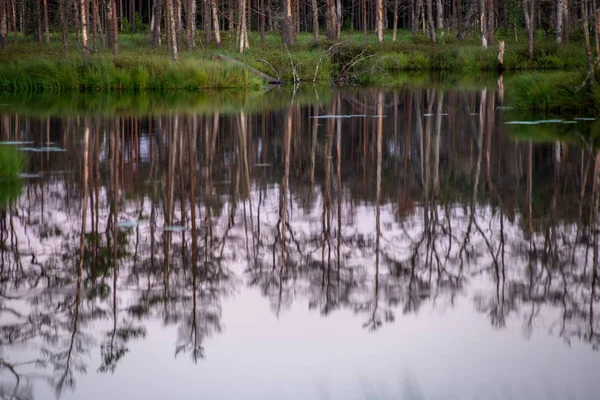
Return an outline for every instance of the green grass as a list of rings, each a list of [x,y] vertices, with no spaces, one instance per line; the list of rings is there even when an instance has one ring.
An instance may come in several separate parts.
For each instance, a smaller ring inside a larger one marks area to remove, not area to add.
[[[0,179],[14,177],[18,175],[22,170],[24,166],[24,158],[23,154],[12,146],[8,145],[2,145],[0,141]]]
[[[121,34],[119,40],[120,56],[114,59],[110,49],[102,49],[84,59],[81,55],[78,43],[71,36],[69,56],[65,58],[57,37],[46,46],[22,39],[15,44],[11,42],[8,49],[0,51],[0,92],[22,93],[33,92],[59,92],[186,91],[200,91],[210,89],[259,89],[264,83],[242,66],[216,60],[219,53],[235,58],[267,74],[289,82],[294,80],[294,67],[301,81],[315,81],[326,82],[337,80],[367,85],[382,85],[394,80],[399,72],[450,72],[464,74],[497,71],[497,47],[482,49],[476,34],[462,41],[457,40],[454,32],[438,32],[438,44],[433,45],[421,33],[413,38],[409,30],[399,30],[397,40],[391,41],[391,31],[385,32],[385,42],[379,45],[374,34],[369,32],[365,43],[362,32],[342,31],[342,41],[330,50],[333,44],[321,36],[320,42],[315,42],[311,33],[302,33],[297,36],[297,44],[288,51],[281,43],[279,33],[267,34],[262,44],[256,31],[249,34],[251,48],[241,54],[235,50],[235,36],[229,32],[222,32],[223,48],[215,48],[214,43],[201,45],[202,32],[198,32],[198,46],[191,52],[180,50],[180,61],[176,64],[171,62],[165,46],[152,51],[149,34]],[[575,70],[586,68],[584,45],[575,33],[568,44],[555,45],[553,36],[537,32],[534,58],[529,60],[525,32],[519,32],[520,42],[515,42],[511,31],[498,30],[496,38],[506,40],[505,69],[509,71]]]

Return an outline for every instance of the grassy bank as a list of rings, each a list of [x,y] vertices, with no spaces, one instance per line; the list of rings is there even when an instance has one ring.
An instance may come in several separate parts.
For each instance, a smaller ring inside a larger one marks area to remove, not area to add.
[[[150,34],[120,35],[120,56],[114,59],[109,49],[102,49],[84,59],[74,38],[71,43],[69,56],[65,58],[59,41],[55,39],[46,45],[23,41],[10,44],[9,49],[0,51],[0,91],[14,93],[37,92],[107,92],[152,90],[156,91],[255,88],[261,87],[264,83],[242,66],[216,60],[219,54],[230,56],[282,81],[293,82],[295,74],[302,81],[328,82],[334,80],[349,83],[372,85],[388,85],[402,71],[419,72],[442,71],[466,74],[497,70],[497,48],[482,49],[477,35],[459,42],[452,32],[440,34],[438,45],[433,45],[423,36],[412,37],[409,31],[400,31],[396,42],[391,42],[391,33],[387,31],[384,45],[376,44],[374,35],[370,35],[365,43],[361,32],[342,32],[342,42],[336,44],[322,40],[316,44],[309,33],[298,34],[296,45],[289,51],[282,45],[278,34],[269,34],[262,44],[256,33],[250,34],[251,48],[242,54],[234,51],[234,37],[228,32],[223,33],[223,48],[218,49],[211,45],[198,47],[190,52],[182,51],[180,62],[172,64],[164,46],[154,51],[150,49]],[[511,36],[498,32],[497,40],[506,40],[505,69],[509,71],[571,70],[586,68],[584,45],[576,40],[560,46],[553,43],[554,36],[538,35],[533,60],[528,58],[526,41],[515,42]]]

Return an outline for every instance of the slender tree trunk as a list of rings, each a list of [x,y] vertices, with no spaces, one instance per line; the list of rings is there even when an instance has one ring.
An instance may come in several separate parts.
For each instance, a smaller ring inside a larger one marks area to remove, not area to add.
[[[563,8],[562,15],[563,13],[563,22],[562,26],[563,38],[563,42],[568,42],[569,38],[569,0],[562,0]]]
[[[367,7],[366,0],[362,0],[362,26],[364,35],[363,36],[363,42],[367,43],[367,35],[368,31],[367,20]]]
[[[437,43],[436,42],[436,34],[433,16],[433,9],[432,0],[427,0],[427,20],[429,31],[430,38],[433,44]]]
[[[241,54],[245,49],[249,48],[248,38],[247,33],[247,18],[246,14],[247,0],[239,0],[238,33],[238,38],[236,42],[238,43],[238,49]]]
[[[442,29],[443,27],[443,9],[442,0],[436,0],[436,23],[437,29]]]
[[[457,28],[458,32],[457,36],[459,40],[463,40],[464,38],[464,32],[462,6],[462,0],[457,0],[456,11],[455,9]]]
[[[266,21],[266,17],[265,0],[259,0],[260,4],[259,26],[261,43],[262,42],[264,42],[265,38]],[[317,0],[312,0],[315,1]]]
[[[67,0],[59,0],[59,13],[61,28],[61,34],[63,52],[66,59],[68,55],[68,23]]]
[[[562,43],[563,35],[563,0],[556,0],[556,43],[558,44]]]
[[[413,11],[412,20],[413,18],[412,29],[412,35],[413,37],[417,35],[419,29],[420,23],[420,10],[422,9],[423,5],[423,0],[416,0],[416,4],[415,8],[411,11]],[[415,1],[415,0],[411,0],[414,5]]]
[[[177,39],[176,26],[174,4],[172,3],[176,0],[165,0],[166,4],[166,12],[167,22],[169,26],[168,32],[168,36],[167,40],[169,41],[171,57],[173,62],[178,62],[178,54]]]
[[[326,22],[327,20],[326,27],[327,39],[331,40],[335,40],[337,37],[337,32],[338,30],[336,25],[337,18],[336,11],[335,0],[326,0]]]
[[[47,0],[42,0],[43,2],[43,25],[44,39],[45,43],[49,43],[50,41],[49,26],[48,9]]]
[[[210,3],[208,3],[212,0],[203,0],[203,27],[205,35],[205,41],[207,44],[211,42],[212,38],[211,26],[210,7]],[[191,0],[189,1],[193,1],[195,0]]]
[[[36,36],[36,40],[40,43],[44,42],[43,41],[42,29],[43,25],[42,18],[41,5],[39,0],[35,0],[36,26],[35,30]]]
[[[282,25],[281,29],[282,43],[286,46],[292,46],[295,44],[296,34],[296,30],[294,25],[294,21],[293,17],[291,0],[282,0],[283,13],[281,21]]]
[[[529,18],[528,41],[528,51],[530,59],[533,59],[533,49],[534,41],[535,23],[534,19],[535,7],[535,1],[533,0],[529,0],[530,7],[529,12]],[[525,3],[526,0],[524,0]]]
[[[494,33],[495,23],[495,5],[494,0],[487,0],[487,32],[488,38],[487,36],[488,45],[494,45],[495,43]]]
[[[82,51],[84,56],[89,54],[88,41],[88,0],[80,0],[80,20],[82,47]]]
[[[383,0],[376,0],[376,30],[378,39],[378,43],[382,44],[384,40],[383,33]]]
[[[337,0],[336,3],[336,39],[340,39],[341,37],[342,17],[342,7],[341,0]]]
[[[183,38],[184,34],[183,34],[182,11],[182,0],[174,0],[174,8],[175,26],[177,45],[177,49],[183,49]]]
[[[187,50],[190,51],[196,46],[195,41],[195,34],[194,29],[196,21],[196,0],[187,0],[186,21],[186,38]],[[203,17],[208,18],[208,13]]]
[[[581,2],[583,22],[584,36],[587,60],[588,60],[588,71],[591,81],[595,83],[595,75],[593,59],[590,42],[589,33],[589,29],[588,18],[589,20],[588,11],[588,0],[582,0]]]
[[[394,0],[393,22],[393,37],[392,39],[395,43],[397,36],[398,14],[398,0]]]
[[[312,12],[313,33],[315,41],[319,41],[319,28],[318,9],[318,5],[317,0],[311,0]]]
[[[161,0],[154,0],[153,7],[153,19],[154,23],[152,29],[152,48],[157,49],[161,44],[161,29],[162,13],[163,7],[162,9],[163,1]]]
[[[216,0],[211,0],[211,7],[212,11],[213,23],[215,35],[215,43],[218,49],[222,46],[222,45],[220,33],[220,29],[218,15],[218,9],[217,5]]]
[[[3,50],[7,48],[7,34],[8,30],[7,25],[7,16],[6,1],[2,0],[0,2],[0,46]]]
[[[487,35],[487,19],[486,0],[480,0],[480,22],[481,36],[482,46],[484,49],[488,47]]]
[[[599,35],[598,14],[598,10],[596,4],[596,0],[592,0],[592,9],[594,13],[593,17],[594,25],[594,34],[596,53],[596,62],[597,64],[600,59],[600,44]]]
[[[111,3],[111,16],[109,20],[108,15],[108,10],[107,13],[107,19],[110,26],[111,24],[111,43],[113,50],[113,56],[116,57],[119,55],[119,51],[118,38],[119,34],[118,27],[117,11],[116,4],[116,0],[107,0],[107,4]]]

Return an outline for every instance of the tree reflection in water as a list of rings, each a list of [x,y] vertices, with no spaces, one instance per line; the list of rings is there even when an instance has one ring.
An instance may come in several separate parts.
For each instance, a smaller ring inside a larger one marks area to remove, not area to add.
[[[575,338],[597,349],[600,344],[597,317],[600,157],[593,142],[536,144],[511,139],[496,104],[503,104],[494,91],[445,91],[431,89],[399,92],[335,92],[327,104],[304,106],[297,103],[260,113],[171,114],[144,116],[38,118],[3,114],[1,140],[31,140],[40,146],[50,141],[67,149],[66,153],[31,152],[29,169],[43,176],[25,181],[19,199],[0,207],[0,338],[1,398],[32,399],[35,381],[48,381],[58,394],[75,387],[76,378],[90,368],[114,374],[133,341],[144,340],[151,320],[178,327],[174,355],[188,353],[194,362],[211,355],[207,340],[223,331],[223,300],[243,290],[258,289],[279,318],[297,301],[326,316],[344,308],[357,314],[357,324],[372,332],[394,322],[397,314],[418,314],[425,302],[442,311],[454,307],[457,297],[467,297],[496,330],[520,322],[524,337],[530,338],[536,329],[544,329],[570,343]],[[100,352],[101,365],[90,365],[91,353]]]

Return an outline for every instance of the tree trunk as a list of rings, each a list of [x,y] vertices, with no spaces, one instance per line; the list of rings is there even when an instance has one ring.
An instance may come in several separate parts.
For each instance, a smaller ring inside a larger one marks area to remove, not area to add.
[[[528,28],[528,51],[530,59],[533,59],[534,40],[535,20],[534,22],[535,5],[534,0],[529,0],[529,15],[527,12],[526,5],[526,0],[524,0],[523,3],[523,8],[524,6],[526,24]]]
[[[394,0],[393,22],[393,35],[392,39],[395,43],[397,36],[398,14],[398,0]]]
[[[110,27],[110,32],[111,40],[110,38],[111,45],[113,49],[113,56],[117,57],[119,53],[118,38],[119,33],[118,28],[117,10],[116,5],[116,0],[107,0],[107,4],[111,4],[111,11],[107,10],[107,20]],[[109,19],[108,15],[109,11],[111,15]]]
[[[315,41],[319,41],[319,28],[318,9],[318,5],[317,0],[311,0],[312,12],[313,32]]]
[[[487,19],[486,0],[480,0],[480,24],[481,34],[482,46],[485,50],[488,46],[487,37]]]
[[[337,37],[337,32],[338,30],[336,24],[337,19],[335,1],[333,0],[326,0],[326,34],[328,40],[335,40]]]
[[[495,23],[494,17],[495,15],[495,5],[494,0],[487,0],[487,28],[486,26],[487,32],[487,37],[488,45],[494,45],[495,43],[494,33]]]
[[[210,3],[208,3],[212,0],[203,0],[203,27],[205,35],[205,41],[207,44],[211,42],[212,39],[210,9]],[[195,0],[191,0],[189,1],[193,1]]]
[[[35,27],[36,40],[40,43],[42,43],[43,39],[42,38],[42,18],[41,5],[39,0],[35,0],[35,9],[36,29]]]
[[[442,1],[440,0],[436,0],[436,25],[438,29],[442,29],[443,27],[443,8]]]
[[[376,0],[376,30],[378,39],[378,43],[382,44],[384,40],[383,35],[383,0]]]
[[[238,37],[236,41],[238,45],[238,49],[241,54],[245,49],[249,48],[248,38],[247,33],[247,24],[246,9],[247,3],[246,5],[247,0],[239,0],[238,31]]]
[[[7,34],[8,30],[7,25],[7,16],[6,1],[2,0],[0,2],[0,46],[3,50],[7,48]]]
[[[259,22],[259,26],[261,42],[264,42],[265,38],[266,21],[266,17],[265,12],[266,14],[265,4],[265,0],[260,0],[260,7]],[[312,0],[315,1],[317,0]]]
[[[281,23],[282,23],[281,31],[282,39],[282,43],[286,46],[292,46],[295,44],[296,36],[296,31],[293,17],[291,0],[282,0],[283,12]]]
[[[89,54],[88,41],[88,0],[80,0],[80,19],[82,51],[84,56]]]
[[[162,12],[162,8],[163,0],[154,0],[153,7],[153,19],[154,23],[152,29],[152,49],[154,50],[158,48],[161,44],[161,30]]]
[[[182,0],[174,0],[174,8],[175,26],[177,45],[178,50],[183,48],[183,34],[182,11]]]
[[[600,46],[599,33],[598,16],[598,12],[596,4],[596,0],[592,0],[592,9],[594,13],[593,17],[594,27],[594,34],[596,53],[596,62],[597,64],[600,59]]]
[[[68,55],[68,33],[67,4],[67,0],[59,0],[59,13],[61,28],[61,34],[63,52],[66,59]]]
[[[584,37],[586,52],[587,59],[588,63],[588,71],[591,81],[595,83],[595,75],[593,59],[591,49],[589,34],[589,29],[588,18],[589,20],[588,11],[588,4],[587,0],[582,0],[581,4],[583,21]]]
[[[222,45],[220,33],[220,29],[218,15],[218,10],[216,0],[211,0],[211,7],[212,11],[213,23],[215,35],[215,43],[218,49],[222,46]]]
[[[190,51],[196,46],[195,41],[195,34],[194,29],[196,21],[196,0],[187,0],[186,21],[186,38],[187,50]],[[208,19],[208,14],[204,17]]]
[[[366,0],[362,0],[362,26],[364,35],[363,36],[363,42],[367,43],[367,34],[368,30],[367,21],[367,11]]]
[[[429,31],[429,35],[432,42],[434,45],[436,42],[436,34],[433,16],[433,9],[432,0],[427,0],[427,20]]]
[[[420,11],[422,8],[423,4],[423,0],[416,0],[416,4],[413,10],[411,11],[413,12],[412,19],[412,35],[413,37],[417,35],[419,29],[420,21]],[[412,4],[415,4],[415,0],[412,0]]]
[[[569,38],[569,0],[564,0],[562,1],[563,7],[563,22],[562,26],[563,38],[563,42],[568,42]]]
[[[342,17],[342,7],[341,0],[337,0],[336,4],[336,39],[340,39],[341,37]]]
[[[170,50],[171,56],[173,62],[178,62],[178,55],[177,38],[175,16],[175,12],[173,2],[177,0],[165,0],[166,4],[166,14],[168,26],[168,35],[167,39],[169,43]]]
[[[49,26],[48,9],[47,0],[42,0],[43,2],[43,25],[44,39],[45,43],[49,43],[50,41]]]
[[[563,0],[556,0],[556,43],[558,44],[562,43],[563,35]]]

